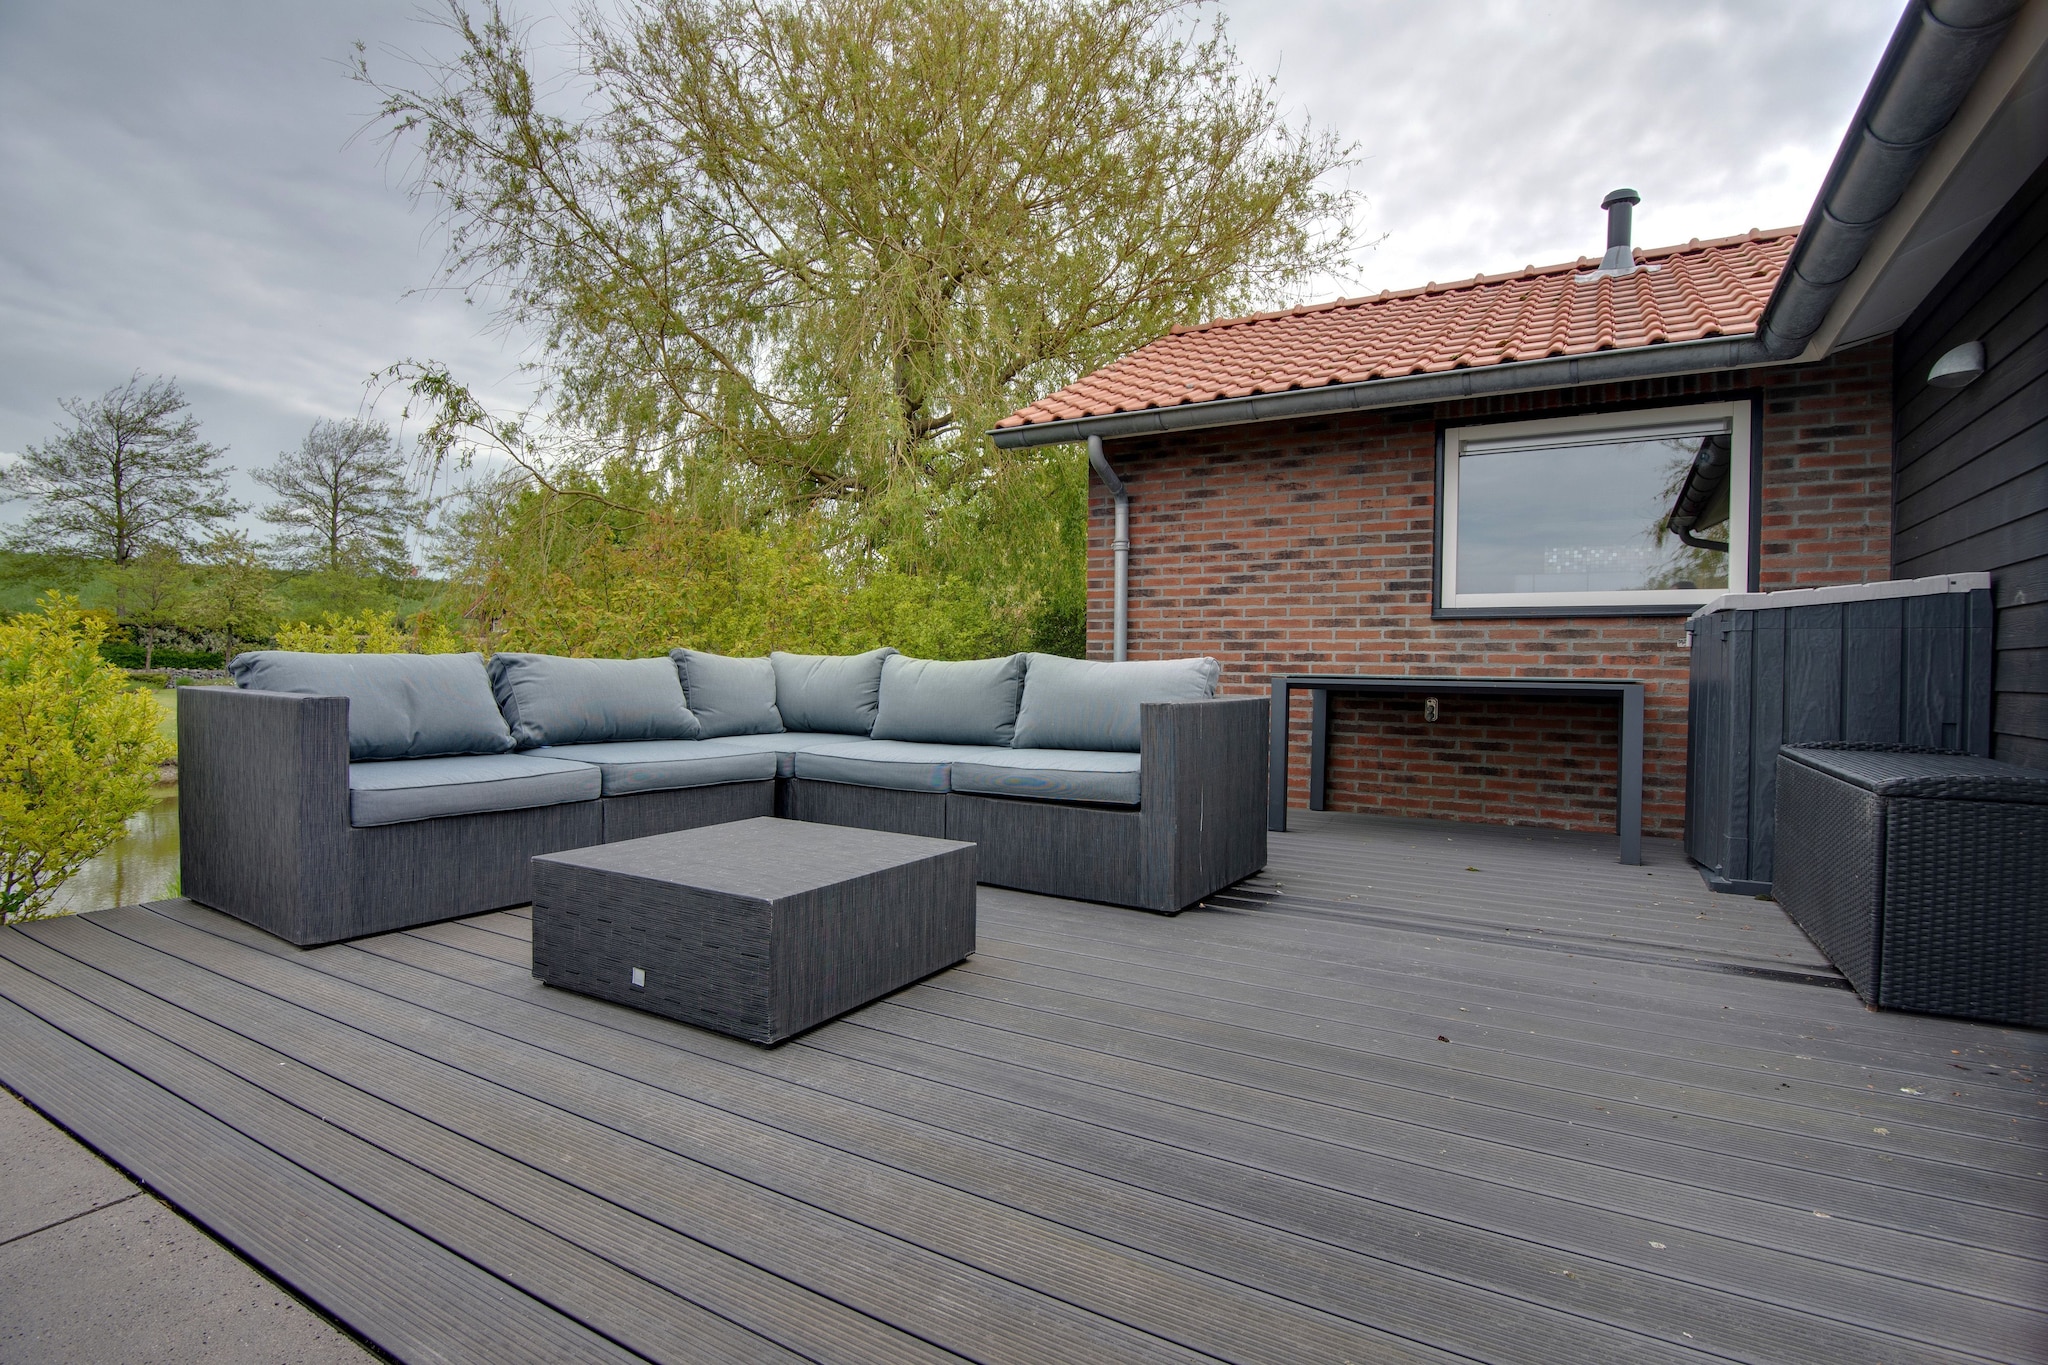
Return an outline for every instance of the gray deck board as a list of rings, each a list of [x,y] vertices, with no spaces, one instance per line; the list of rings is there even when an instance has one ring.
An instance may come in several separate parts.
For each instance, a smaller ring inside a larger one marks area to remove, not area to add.
[[[768,1050],[536,984],[528,969],[529,917],[516,909],[305,952],[185,901],[0,931],[0,1078],[304,1295],[400,1359],[921,1360],[2048,1360],[2048,1107],[2037,1083],[2042,1033],[1866,1011],[1775,905],[1708,894],[1669,844],[1649,840],[1641,869],[1612,862],[1612,838],[1297,813],[1267,872],[1174,919],[983,888],[975,958],[779,1048]]]

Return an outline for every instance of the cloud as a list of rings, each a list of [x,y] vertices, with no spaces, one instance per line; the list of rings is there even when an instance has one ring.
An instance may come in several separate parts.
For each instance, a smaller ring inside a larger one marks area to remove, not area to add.
[[[0,449],[18,450],[57,429],[61,397],[102,393],[136,370],[179,378],[209,439],[226,444],[244,471],[297,444],[314,419],[358,413],[370,374],[404,357],[439,357],[507,405],[525,400],[518,338],[491,333],[488,314],[432,287],[440,248],[428,216],[412,207],[374,138],[355,136],[374,114],[374,96],[344,78],[352,39],[417,46],[435,38],[409,2],[360,6],[134,5],[74,4],[0,9],[0,178],[13,188],[0,254]],[[262,490],[243,477],[236,494],[254,502]]]
[[[1718,0],[1680,5],[1621,0],[1533,3],[1529,0],[1335,0],[1283,5],[1235,0],[1226,6],[1235,43],[1249,71],[1278,77],[1278,98],[1294,120],[1305,115],[1356,143],[1359,157],[1347,180],[1368,199],[1356,227],[1383,243],[1360,256],[1352,280],[1326,282],[1331,292],[1400,288],[1600,254],[1604,244],[1603,192],[1628,185],[1644,195],[1635,215],[1637,244],[1663,245],[1801,222],[1898,15],[1895,8],[1862,0],[1785,4],[1780,0]]]
[[[365,128],[376,100],[343,74],[352,41],[366,41],[376,68],[404,78],[393,52],[447,51],[447,39],[411,0],[316,6],[189,0],[174,6],[70,0],[60,5],[0,5],[0,182],[10,186],[0,250],[0,451],[18,451],[56,430],[61,397],[100,394],[135,371],[178,376],[207,432],[244,471],[297,444],[314,418],[358,412],[369,374],[404,357],[437,357],[508,408],[528,399],[522,337],[492,331],[490,312],[433,287],[442,239]],[[1641,190],[1637,241],[1658,244],[1800,221],[1896,16],[1867,0],[1540,3],[1536,0],[1341,0],[1281,4],[1232,0],[1225,12],[1248,69],[1277,76],[1281,105],[1359,144],[1349,182],[1368,196],[1357,226],[1386,239],[1322,294],[1405,286],[1600,252],[1600,193],[1623,183]],[[537,3],[543,39],[564,33],[557,12]],[[255,503],[263,491],[243,476],[236,495]]]

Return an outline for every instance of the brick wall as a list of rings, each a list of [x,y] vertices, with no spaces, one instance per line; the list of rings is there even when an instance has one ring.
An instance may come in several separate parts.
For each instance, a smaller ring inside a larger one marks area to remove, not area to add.
[[[1681,617],[1615,617],[1433,620],[1435,423],[1531,417],[1569,408],[1682,401],[1759,391],[1763,399],[1760,584],[1766,589],[1881,580],[1889,573],[1890,343],[1872,343],[1813,366],[1678,378],[1110,441],[1105,453],[1131,487],[1131,658],[1211,654],[1223,662],[1225,691],[1263,693],[1268,675],[1285,672],[1631,677],[1647,683],[1645,817],[1650,832],[1675,836],[1682,828],[1687,680]],[[1444,697],[1439,721],[1423,722],[1420,698],[1367,699],[1333,698],[1329,804],[1338,809],[1598,830],[1613,828],[1616,756],[1611,706]],[[1090,514],[1090,653],[1108,658],[1111,624],[1110,500],[1098,484]],[[1295,701],[1292,804],[1306,804],[1307,698]]]

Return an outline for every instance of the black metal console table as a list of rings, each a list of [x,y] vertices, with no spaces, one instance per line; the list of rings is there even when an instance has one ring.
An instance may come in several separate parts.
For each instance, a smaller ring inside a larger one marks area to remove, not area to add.
[[[1272,679],[1272,731],[1269,773],[1269,830],[1286,830],[1289,738],[1288,713],[1292,690],[1307,690],[1312,696],[1309,809],[1325,809],[1330,693],[1523,696],[1562,699],[1609,699],[1617,703],[1619,736],[1617,828],[1620,840],[1620,863],[1637,866],[1641,863],[1642,785],[1644,736],[1644,684],[1634,681],[1392,676],[1280,675]]]

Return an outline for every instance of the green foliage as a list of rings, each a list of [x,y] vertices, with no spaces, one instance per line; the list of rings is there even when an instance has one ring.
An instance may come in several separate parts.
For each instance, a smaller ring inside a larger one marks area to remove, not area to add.
[[[192,595],[189,613],[224,656],[233,657],[242,642],[270,637],[276,627],[281,604],[273,589],[276,577],[247,535],[239,532],[225,532],[206,545],[199,583]]]
[[[37,509],[8,537],[13,548],[35,553],[72,555],[124,564],[154,545],[182,551],[194,547],[216,526],[245,509],[228,497],[223,449],[204,442],[176,381],[159,378],[144,384],[138,371],[127,384],[92,400],[70,399],[61,404],[73,423],[50,440],[27,448],[20,460],[0,474],[0,498],[32,501]]]
[[[890,643],[948,654],[1032,643],[1077,651],[1082,639],[1086,464],[1073,449],[996,450],[984,433],[1009,410],[1185,322],[1269,301],[1346,256],[1349,197],[1318,188],[1349,154],[1326,137],[1280,125],[1271,85],[1244,78],[1219,26],[1203,28],[1181,0],[645,0],[584,11],[574,119],[543,109],[523,26],[496,5],[473,12],[455,0],[448,25],[457,53],[410,88],[376,83],[393,137],[419,152],[417,192],[444,211],[454,280],[502,289],[508,319],[543,339],[537,367],[556,403],[546,422],[489,413],[456,377],[431,363],[393,368],[428,423],[420,443],[429,460],[503,459],[522,482],[481,491],[496,515],[452,518],[463,608],[482,630],[527,644],[656,639],[627,620],[625,602],[703,643],[820,647],[900,630]]]
[[[280,626],[276,634],[278,649],[315,653],[446,653],[467,651],[471,646],[436,618],[424,612],[415,616],[409,626],[402,626],[392,612],[367,609],[354,616],[326,613],[319,622],[293,622]]]
[[[117,667],[127,670],[162,669],[218,669],[223,667],[223,657],[219,652],[156,647],[146,651],[144,646],[116,640],[103,640],[97,649],[101,657]]]
[[[127,819],[147,806],[158,765],[175,755],[175,746],[159,733],[159,708],[147,693],[130,690],[121,671],[99,657],[105,621],[80,609],[76,600],[52,593],[43,598],[39,610],[0,623],[0,922],[13,922],[45,914],[56,888],[121,834]]]
[[[110,661],[127,668],[219,668],[226,650],[266,643],[279,622],[304,622],[374,613],[410,620],[442,594],[445,585],[424,577],[393,580],[347,572],[280,572],[263,565],[245,539],[217,546],[209,564],[155,551],[146,552],[125,565],[0,551],[0,615],[33,610],[42,592],[65,590],[108,618],[109,634],[100,651]],[[238,612],[240,630],[230,638],[221,619],[225,611],[252,605],[262,609],[254,613]]]

